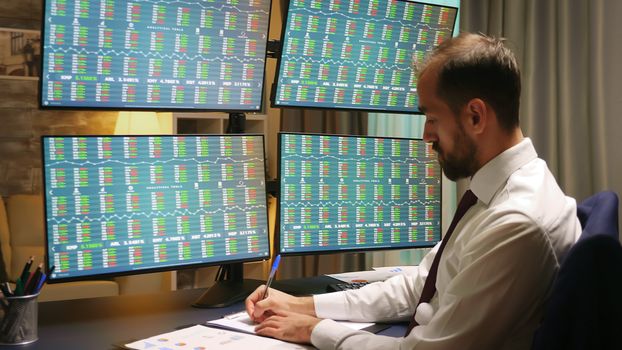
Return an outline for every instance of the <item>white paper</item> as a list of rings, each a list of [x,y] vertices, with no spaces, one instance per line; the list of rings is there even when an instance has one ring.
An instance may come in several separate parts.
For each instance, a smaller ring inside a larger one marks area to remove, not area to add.
[[[405,274],[414,273],[418,268],[418,266],[414,265],[409,265],[407,266],[400,266],[378,267],[373,267],[373,270],[397,274]]]
[[[373,323],[360,322],[340,321],[335,321],[340,324],[348,327],[355,330],[363,330],[363,329],[371,326],[375,324]]]
[[[396,274],[390,272],[370,270],[371,271],[363,271],[351,272],[335,274],[327,274],[327,276],[337,279],[343,282],[349,283],[356,282],[372,282],[383,281],[391,277]]]
[[[173,349],[180,350],[193,349],[191,350],[201,349],[220,350],[218,349],[233,350],[243,349],[264,350],[283,350],[287,349],[300,350],[314,349],[310,346],[286,342],[271,338],[263,337],[222,329],[212,328],[200,325],[190,327],[171,332],[158,335],[131,343],[124,345],[129,348],[141,350],[145,349],[154,350],[168,350]]]
[[[256,324],[251,320],[245,310],[241,312],[237,313],[223,317],[224,318],[208,321],[205,324],[210,325],[221,327],[228,329],[236,330],[252,334],[255,334],[255,330]]]
[[[212,326],[221,327],[227,329],[235,330],[251,334],[255,334],[255,330],[256,324],[251,320],[245,310],[241,312],[226,316],[220,319],[205,322],[206,324]],[[341,324],[355,330],[360,330],[373,325],[374,323],[351,322],[347,321],[337,321],[337,323]]]

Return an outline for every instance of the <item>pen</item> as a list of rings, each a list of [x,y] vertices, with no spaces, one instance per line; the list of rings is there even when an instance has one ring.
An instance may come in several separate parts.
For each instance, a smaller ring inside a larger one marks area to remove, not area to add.
[[[25,295],[29,295],[33,293],[38,285],[42,275],[42,271],[43,263],[40,263],[35,271],[31,275],[29,279],[26,283],[24,287],[24,293]]]
[[[34,290],[34,294],[38,293],[41,289],[47,278],[47,276],[46,274],[42,272],[41,277],[37,285]]]
[[[22,296],[24,291],[24,286],[21,277],[16,280],[16,285],[14,293],[15,296]]]
[[[40,292],[40,291],[50,275],[52,274],[55,268],[55,265],[52,265],[47,274],[45,272],[41,271],[40,279],[39,279],[37,284],[35,285],[33,290],[33,294]]]
[[[276,273],[281,257],[280,255],[277,255],[274,262],[269,276],[267,281],[265,290],[262,299],[264,299],[268,297],[268,291],[271,285]]]
[[[5,297],[9,297],[12,296],[12,293],[11,293],[9,288],[7,288],[8,283],[3,283],[1,284],[0,285],[0,289]]]
[[[30,270],[32,264],[34,260],[34,256],[31,256],[25,265],[22,272],[21,276],[22,283],[25,283],[28,278],[29,278]]]

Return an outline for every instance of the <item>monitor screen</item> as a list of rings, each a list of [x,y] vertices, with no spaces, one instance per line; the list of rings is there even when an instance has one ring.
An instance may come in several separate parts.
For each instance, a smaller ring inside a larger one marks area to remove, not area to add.
[[[280,178],[278,251],[282,254],[302,254],[432,246],[441,239],[441,170],[431,146],[419,139],[286,133],[280,133],[279,138],[279,174]]]
[[[417,84],[413,61],[423,59],[426,53],[457,31],[458,0],[441,1],[456,6],[434,5],[440,1],[427,1],[372,0],[362,2],[358,0],[326,1],[290,1],[282,38],[283,47],[271,98],[275,106],[290,107],[345,109],[401,113],[418,113]]]
[[[42,136],[46,226],[47,266],[56,266],[50,281],[65,281],[96,276],[140,273],[217,264],[268,259],[269,249],[263,135],[237,135],[138,136]]]
[[[261,110],[267,36],[271,0],[240,1],[236,0],[189,0],[183,1],[117,0],[86,1],[82,0],[46,0],[44,8],[43,41],[43,62],[41,80],[41,106],[85,108],[248,111]]]

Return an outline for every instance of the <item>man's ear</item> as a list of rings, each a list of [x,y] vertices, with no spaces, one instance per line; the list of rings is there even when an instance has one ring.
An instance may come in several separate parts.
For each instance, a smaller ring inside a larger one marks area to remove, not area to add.
[[[485,129],[488,122],[489,114],[488,107],[484,101],[478,98],[474,98],[469,101],[466,105],[467,127],[472,130],[473,133],[477,134],[482,133]]]

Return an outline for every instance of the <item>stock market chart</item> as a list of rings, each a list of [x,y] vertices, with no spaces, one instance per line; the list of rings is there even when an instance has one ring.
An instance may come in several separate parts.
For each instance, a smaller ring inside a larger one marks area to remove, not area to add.
[[[263,258],[269,254],[263,142],[263,136],[235,135],[215,136],[43,136],[43,153],[48,262],[56,267],[53,280],[147,269]]]
[[[423,59],[426,53],[446,39],[451,37],[454,30],[458,7],[442,6],[418,2],[391,0],[372,0],[368,1],[352,0],[292,0],[289,5],[286,25],[284,29],[282,55],[279,66],[276,90],[273,97],[275,105],[289,106],[369,110],[396,112],[418,112],[416,73],[413,66],[415,61]]]
[[[441,170],[431,146],[418,139],[412,139],[281,133],[280,138],[280,154],[279,245],[281,253],[302,253],[430,246],[440,240],[441,194]]]
[[[160,108],[173,109],[237,110],[259,110],[261,106],[270,4],[270,0],[189,0],[183,1],[139,0],[131,1],[109,0],[46,0],[45,5],[43,48],[43,62],[41,104],[46,107]]]

